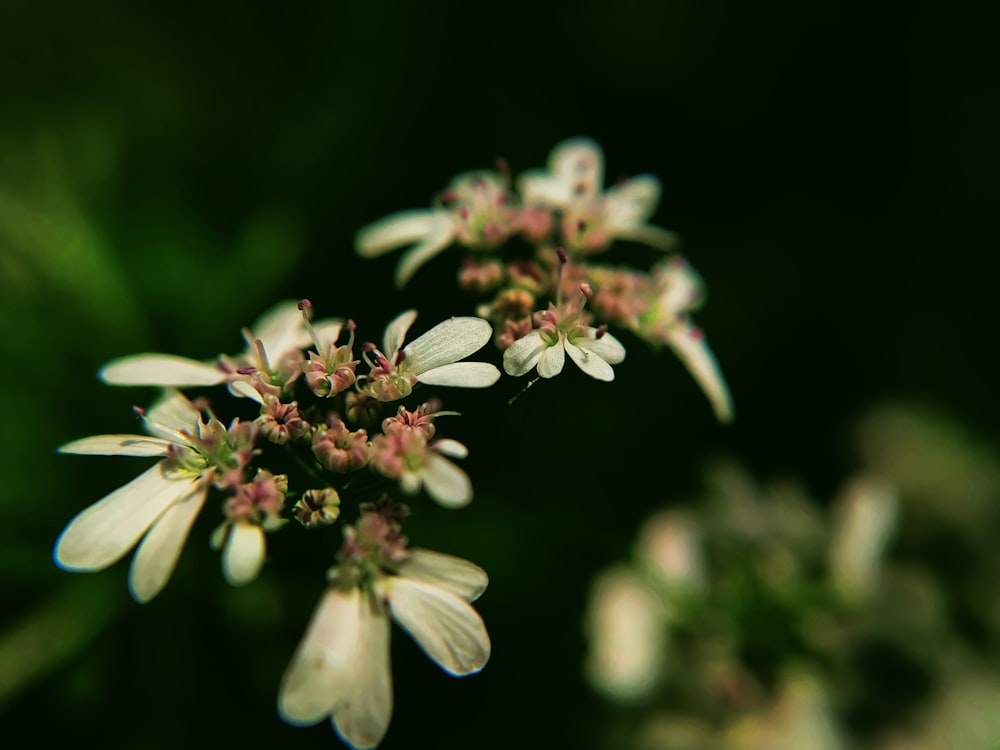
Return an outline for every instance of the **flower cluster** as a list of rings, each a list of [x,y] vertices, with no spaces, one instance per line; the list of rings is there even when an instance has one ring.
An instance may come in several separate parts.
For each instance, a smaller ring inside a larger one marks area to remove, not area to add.
[[[129,575],[129,587],[136,601],[147,602],[164,590],[195,520],[212,494],[220,497],[223,520],[210,537],[212,546],[220,550],[223,575],[233,585],[247,585],[259,576],[267,558],[266,535],[284,529],[291,517],[307,530],[336,523],[347,503],[354,499],[360,515],[356,525],[343,527],[344,542],[326,594],[281,687],[280,714],[291,723],[310,723],[329,715],[342,738],[354,747],[374,747],[386,732],[391,712],[387,616],[399,622],[446,671],[459,676],[480,670],[488,658],[491,645],[482,621],[469,604],[486,589],[487,575],[474,564],[443,554],[409,548],[400,530],[408,508],[390,499],[396,491],[412,497],[422,491],[443,506],[457,508],[470,503],[473,493],[470,477],[451,460],[467,456],[465,444],[438,435],[436,419],[449,413],[432,397],[411,408],[401,401],[425,386],[489,387],[499,379],[500,371],[490,363],[462,361],[488,343],[493,331],[488,321],[473,317],[448,319],[405,344],[417,312],[405,311],[387,325],[381,347],[365,342],[355,357],[355,324],[332,320],[312,322],[311,302],[281,303],[244,332],[246,352],[207,363],[164,354],[142,354],[115,360],[103,368],[100,376],[109,384],[162,386],[163,394],[148,410],[136,409],[149,435],[103,435],[76,440],[59,448],[64,453],[158,458],[155,464],[72,519],[55,543],[54,562],[65,570],[86,572],[106,569],[136,547]],[[206,398],[189,399],[179,388],[224,385],[244,414],[226,425]]]
[[[620,240],[640,243],[658,251],[673,251],[678,243],[674,233],[649,223],[661,196],[660,182],[651,175],[641,175],[604,189],[604,157],[596,142],[578,137],[559,144],[550,155],[547,168],[525,171],[513,184],[505,164],[496,171],[469,172],[454,179],[431,209],[396,213],[363,228],[355,238],[358,254],[370,258],[406,246],[396,272],[397,285],[405,285],[423,264],[454,243],[470,251],[458,276],[462,288],[484,299],[477,312],[495,325],[497,347],[504,352],[504,369],[516,377],[535,369],[542,379],[560,374],[567,356],[585,373],[601,381],[614,380],[613,366],[625,360],[625,346],[607,330],[615,326],[653,345],[671,347],[707,395],[719,420],[730,421],[733,411],[728,388],[702,330],[693,325],[689,314],[704,301],[704,286],[695,271],[680,255],[670,254],[645,271],[596,264],[591,260]],[[531,258],[499,256],[516,237],[533,249]]]

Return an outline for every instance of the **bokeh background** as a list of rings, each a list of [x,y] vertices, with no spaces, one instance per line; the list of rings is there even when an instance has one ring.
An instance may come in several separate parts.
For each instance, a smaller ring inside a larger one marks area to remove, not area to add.
[[[584,613],[592,576],[629,555],[642,520],[661,507],[697,508],[713,466],[736,464],[760,482],[794,480],[821,508],[862,464],[857,435],[863,417],[888,403],[908,414],[934,414],[921,464],[933,479],[942,450],[971,451],[938,484],[981,499],[975,518],[947,537],[916,536],[907,552],[944,593],[950,636],[995,675],[1000,637],[991,582],[997,435],[995,312],[1000,94],[992,28],[974,4],[685,0],[596,2],[199,4],[7,0],[0,7],[0,337],[4,402],[0,504],[0,707],[7,732],[48,740],[100,741],[105,747],[162,748],[193,744],[336,746],[330,727],[287,728],[273,710],[279,677],[317,599],[337,541],[306,551],[280,534],[264,577],[247,589],[227,589],[206,539],[218,519],[203,513],[169,588],[147,607],[133,604],[126,591],[127,562],[93,577],[63,574],[51,562],[51,544],[73,514],[136,474],[135,461],[56,456],[56,445],[84,435],[132,430],[131,406],[155,394],[104,387],[94,374],[110,358],[149,349],[205,358],[242,348],[237,332],[276,300],[309,297],[320,315],[352,316],[372,340],[396,312],[415,305],[424,325],[474,308],[453,286],[459,251],[441,254],[401,293],[391,287],[394,257],[362,262],[352,254],[354,232],[393,210],[425,206],[454,174],[505,158],[514,172],[543,165],[550,148],[567,136],[590,135],[604,146],[608,180],[649,171],[662,179],[665,196],[655,222],[682,235],[685,254],[709,284],[708,305],[697,314],[732,386],[738,416],[731,426],[716,425],[706,401],[675,358],[634,344],[612,387],[572,373],[505,403],[521,386],[506,379],[490,394],[448,394],[445,405],[466,413],[448,432],[468,444],[477,500],[462,512],[445,512],[423,499],[408,532],[421,545],[474,559],[491,573],[491,587],[479,604],[494,639],[494,658],[483,674],[461,681],[447,678],[397,630],[394,645],[396,712],[384,747],[622,747],[626,741],[607,728],[638,723],[650,708],[609,704],[584,679]],[[883,723],[837,715],[865,743],[891,724],[917,725],[938,683],[906,693],[907,671],[890,665],[880,693],[892,707]],[[652,253],[626,247],[612,259],[648,268]],[[948,596],[971,579],[979,582],[957,604]],[[945,491],[931,517],[949,523]]]

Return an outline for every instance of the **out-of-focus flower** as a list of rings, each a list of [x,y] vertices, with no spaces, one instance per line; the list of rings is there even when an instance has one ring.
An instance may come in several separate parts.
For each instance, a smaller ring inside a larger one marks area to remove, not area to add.
[[[432,209],[397,212],[365,227],[358,233],[355,243],[358,254],[364,257],[376,257],[404,246],[411,246],[403,255],[396,269],[396,283],[400,288],[406,284],[418,268],[454,242],[473,250],[484,250],[496,247],[518,229],[518,218],[509,189],[509,176],[489,171],[476,171],[458,175],[440,197],[440,205]]]
[[[373,748],[382,740],[391,718],[393,698],[389,657],[390,617],[412,636],[428,656],[450,675],[463,676],[480,671],[490,657],[491,644],[482,619],[470,604],[484,592],[488,582],[485,571],[466,560],[422,549],[407,550],[399,529],[397,506],[365,507],[356,528],[347,527],[338,565],[329,572],[330,583],[283,677],[278,699],[278,710],[283,719],[295,725],[309,725],[330,717],[339,736],[354,748]]]
[[[302,357],[301,350],[310,344],[310,335],[304,326],[297,302],[287,301],[275,306],[258,319],[251,328],[244,328],[242,333],[247,345],[246,351],[238,355],[230,356],[221,355],[216,361],[206,362],[168,354],[150,353],[132,355],[114,360],[103,367],[98,375],[108,384],[131,386],[209,386],[231,381],[254,372],[265,375],[282,385],[295,377]],[[334,341],[341,326],[340,321],[328,320],[315,325]]]
[[[636,550],[637,563],[660,586],[667,590],[694,591],[701,590],[705,584],[705,568],[700,530],[694,518],[680,511],[669,510],[656,513],[645,522],[640,532]]]
[[[257,429],[253,424],[235,421],[228,429],[213,417],[203,422],[201,413],[180,392],[170,391],[144,415],[144,423],[151,436],[123,435],[101,435],[74,441],[61,447],[59,452],[87,455],[161,456],[161,460],[130,482],[78,514],[64,530],[55,544],[54,561],[65,570],[87,572],[102,570],[119,560],[142,538],[131,565],[129,583],[133,598],[144,603],[158,594],[169,580],[188,534],[212,483],[234,485],[252,458]]]
[[[418,381],[429,385],[480,388],[492,386],[500,377],[500,371],[492,364],[481,362],[458,362],[486,345],[493,331],[488,321],[473,317],[454,317],[437,325],[404,347],[403,341],[418,312],[410,309],[397,317],[386,326],[381,351],[372,345],[367,345],[366,358],[372,370],[366,377],[366,387],[379,401],[392,401],[407,397]]]
[[[518,180],[518,190],[526,208],[547,207],[561,212],[562,242],[570,250],[582,253],[593,253],[605,250],[617,239],[634,240],[662,250],[671,249],[678,242],[673,232],[646,223],[659,203],[661,191],[659,182],[653,175],[643,175],[627,180],[602,192],[604,173],[604,159],[600,146],[590,139],[575,138],[560,143],[550,154],[547,170],[535,170],[523,173]]]
[[[603,571],[592,583],[585,619],[585,628],[589,643],[585,665],[587,677],[596,690],[615,700],[632,701],[648,695],[657,685],[663,673],[668,644],[664,608],[662,598],[640,577],[625,565]]]
[[[833,507],[834,529],[829,551],[829,565],[833,583],[840,593],[851,600],[864,599],[873,593],[878,583],[881,559],[894,529],[898,511],[899,499],[895,488],[887,482],[871,476],[858,476],[849,481],[835,500]]]

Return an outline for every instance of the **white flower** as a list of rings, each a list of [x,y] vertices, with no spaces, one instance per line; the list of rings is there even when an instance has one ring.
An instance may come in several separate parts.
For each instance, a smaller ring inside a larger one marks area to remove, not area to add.
[[[373,527],[381,530],[383,538],[377,541],[364,531],[365,520],[360,521],[357,534],[348,526],[341,564],[332,570],[330,583],[284,675],[278,695],[278,712],[287,723],[310,726],[329,716],[338,735],[354,748],[373,748],[382,740],[391,718],[393,699],[389,657],[391,616],[443,670],[457,677],[479,672],[490,657],[491,644],[481,617],[470,604],[485,590],[488,580],[484,571],[466,560],[422,549],[402,550],[398,529],[379,522],[376,513],[365,512]]]
[[[430,385],[480,388],[492,386],[500,377],[499,370],[490,363],[458,361],[482,348],[492,335],[492,328],[486,320],[473,317],[454,317],[437,325],[404,347],[405,335],[417,316],[415,309],[403,313],[389,323],[385,330],[382,351],[372,348],[369,352],[376,361],[366,358],[372,370],[367,377],[368,388],[380,401],[391,401],[406,397],[418,381]]]
[[[469,454],[466,446],[454,439],[441,439],[430,441],[422,430],[406,428],[376,436],[371,447],[371,467],[385,476],[399,480],[403,491],[409,494],[416,494],[423,487],[430,497],[445,507],[454,508],[462,507],[471,502],[473,493],[471,481],[464,471],[445,457],[464,458]]]
[[[503,362],[505,371],[512,376],[524,375],[537,365],[538,375],[544,378],[554,377],[562,371],[567,353],[583,372],[598,380],[609,382],[614,380],[614,372],[611,365],[621,363],[625,357],[625,347],[613,336],[605,331],[581,324],[581,310],[571,305],[560,307],[550,304],[549,310],[535,314],[535,322],[539,327],[512,343],[504,352]]]
[[[146,353],[119,358],[106,364],[98,374],[107,384],[133,386],[162,386],[185,387],[217,385],[237,378],[239,369],[251,366],[266,373],[278,368],[290,357],[301,357],[301,351],[313,341],[305,325],[296,301],[286,301],[274,306],[257,320],[251,328],[244,328],[243,335],[248,347],[243,353],[231,357],[221,356],[218,361],[206,362],[168,354]],[[324,340],[335,341],[342,325],[340,321],[327,320],[316,323],[313,327],[322,333]]]
[[[454,242],[474,250],[494,248],[515,231],[515,214],[510,202],[507,176],[492,172],[478,171],[462,174],[455,178],[441,197],[442,206],[432,209],[404,211],[393,214],[363,228],[356,237],[356,250],[363,257],[376,257],[406,245],[412,245],[401,258],[396,270],[396,285],[403,287],[418,268]]]
[[[149,601],[160,592],[169,580],[191,527],[204,502],[216,472],[236,469],[243,460],[249,460],[253,425],[235,425],[228,431],[215,420],[203,424],[199,411],[180,393],[173,390],[147,412],[144,423],[153,436],[125,435],[101,435],[74,441],[61,447],[59,452],[87,455],[159,456],[163,459],[129,483],[111,493],[76,516],[63,531],[55,545],[54,560],[61,568],[72,571],[89,572],[101,570],[116,562],[141,540],[131,565],[129,583],[132,595],[139,602]]]
[[[646,223],[659,202],[661,190],[659,182],[653,175],[643,175],[624,181],[602,193],[604,161],[601,149],[594,141],[586,138],[574,138],[557,145],[550,155],[547,170],[532,170],[521,175],[518,181],[518,190],[525,206],[544,206],[561,211],[563,240],[567,248],[582,252],[597,252],[605,249],[616,239],[634,240],[664,251],[676,245],[676,237],[672,232]]]
[[[897,490],[891,483],[871,476],[854,477],[843,489],[833,504],[834,526],[828,556],[831,578],[836,589],[849,600],[860,601],[873,594],[877,589],[882,559],[894,531],[898,514],[899,499]]]

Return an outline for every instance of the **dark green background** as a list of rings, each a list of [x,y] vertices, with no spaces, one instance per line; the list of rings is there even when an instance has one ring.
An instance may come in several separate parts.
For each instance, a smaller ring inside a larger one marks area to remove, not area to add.
[[[481,675],[459,682],[442,675],[397,629],[394,647],[396,712],[384,747],[597,747],[605,710],[581,681],[581,614],[590,575],[628,552],[635,530],[649,511],[697,494],[706,461],[731,456],[762,478],[791,474],[825,498],[854,467],[851,426],[867,407],[893,397],[932,402],[989,439],[996,438],[995,243],[1000,97],[992,28],[973,6],[940,3],[656,2],[502,3],[86,4],[9,0],[0,7],[0,338],[5,401],[0,512],[0,576],[5,590],[0,657],[29,667],[5,670],[1,707],[7,732],[120,747],[165,748],[194,743],[335,745],[329,726],[289,729],[273,711],[279,676],[319,594],[339,531],[301,557],[298,535],[273,538],[273,566],[249,589],[228,590],[205,540],[218,519],[210,505],[199,521],[175,577],[160,598],[142,608],[127,598],[125,562],[97,576],[70,576],[51,565],[51,543],[73,514],[137,473],[132,460],[55,456],[55,446],[82,435],[133,430],[129,406],[154,394],[103,387],[94,376],[101,363],[127,353],[154,349],[204,358],[241,348],[237,330],[278,299],[310,297],[320,315],[351,316],[370,340],[397,311],[416,305],[422,327],[473,308],[452,286],[458,250],[437,257],[401,294],[390,288],[395,257],[361,263],[351,251],[355,230],[392,211],[425,206],[454,174],[505,158],[514,172],[543,165],[549,149],[566,136],[589,135],[604,145],[608,180],[649,171],[662,179],[665,194],[655,222],[680,232],[687,256],[708,282],[709,302],[697,315],[731,383],[738,417],[732,427],[718,427],[696,386],[670,354],[651,355],[634,339],[612,387],[572,374],[536,386],[507,409],[517,385],[506,379],[489,394],[447,394],[445,405],[466,412],[446,429],[469,445],[477,498],[468,510],[448,513],[419,498],[409,535],[419,544],[471,558],[489,571],[493,582],[479,605],[493,634],[494,659]],[[616,251],[613,260],[648,266],[654,256],[637,247]]]

